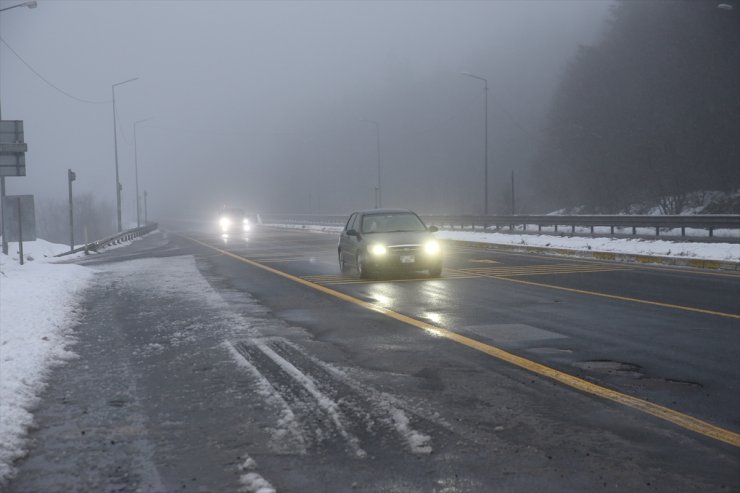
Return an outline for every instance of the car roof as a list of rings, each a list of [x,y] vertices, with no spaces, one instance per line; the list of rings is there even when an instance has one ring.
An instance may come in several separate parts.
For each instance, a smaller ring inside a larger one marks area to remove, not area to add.
[[[408,209],[366,209],[368,210],[362,210],[357,212],[358,214],[365,215],[377,214],[400,213],[414,213]]]

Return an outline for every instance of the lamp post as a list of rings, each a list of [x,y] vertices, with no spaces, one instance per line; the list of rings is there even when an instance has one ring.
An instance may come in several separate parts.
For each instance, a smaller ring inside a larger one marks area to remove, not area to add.
[[[5,221],[0,220],[0,236],[2,236],[1,245],[2,254],[8,254],[8,247],[7,236],[5,232]],[[0,12],[20,7],[25,7],[32,9],[37,7],[37,2],[33,0],[32,1],[28,1],[0,9]],[[5,176],[0,176],[0,211],[5,207]],[[1,113],[1,103],[0,105],[0,115]],[[0,120],[2,120],[1,114],[0,116]]]
[[[114,140],[115,168],[116,191],[117,205],[117,231],[122,232],[121,203],[121,191],[122,187],[119,178],[118,154],[117,145],[117,120],[116,113],[115,90],[116,87],[139,79],[137,77],[135,78],[129,79],[112,85],[113,122]]]
[[[144,122],[148,121],[152,119],[151,117],[136,121],[133,126],[134,128],[134,140],[135,162],[135,175],[136,197],[136,208],[137,228],[141,226],[140,219],[140,201],[139,190],[138,167],[138,159],[137,136],[137,125]]]
[[[485,131],[484,140],[485,144],[484,161],[484,214],[488,215],[489,211],[488,202],[488,132],[488,82],[485,78],[466,72],[461,74],[469,77],[480,80],[484,82],[485,108],[485,124],[484,133]]]
[[[366,119],[362,119],[361,122],[373,124],[375,126],[376,134],[377,162],[377,183],[375,201],[375,208],[382,208],[382,200],[381,177],[381,163],[380,146],[380,142],[379,123],[376,121]]]
[[[70,252],[74,251],[74,224],[73,203],[72,186],[72,182],[76,180],[76,173],[69,169],[68,170],[68,182],[69,204],[69,212],[70,234]]]

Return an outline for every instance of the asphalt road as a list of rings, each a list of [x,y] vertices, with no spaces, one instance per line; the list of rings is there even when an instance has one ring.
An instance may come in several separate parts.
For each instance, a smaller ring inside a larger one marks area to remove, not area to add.
[[[224,239],[212,232],[179,227],[83,261],[101,271],[99,283],[88,295],[86,317],[76,330],[78,358],[57,369],[38,412],[32,447],[8,491],[257,491],[264,480],[278,491],[517,492],[542,491],[740,491],[740,276],[730,273],[588,261],[448,246],[442,279],[410,274],[366,280],[339,273],[334,235],[263,227],[251,234]]]

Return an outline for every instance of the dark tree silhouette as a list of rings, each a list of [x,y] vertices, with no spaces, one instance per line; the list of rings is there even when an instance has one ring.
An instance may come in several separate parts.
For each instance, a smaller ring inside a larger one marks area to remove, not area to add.
[[[680,213],[689,193],[700,190],[732,191],[740,188],[740,0],[727,1],[734,9],[721,9],[715,0],[647,0],[621,2],[615,6],[603,38],[593,47],[581,47],[566,71],[549,113],[545,140],[533,165],[533,179],[540,191],[543,208],[583,206],[590,212],[619,212],[635,201],[659,202],[665,213]]]

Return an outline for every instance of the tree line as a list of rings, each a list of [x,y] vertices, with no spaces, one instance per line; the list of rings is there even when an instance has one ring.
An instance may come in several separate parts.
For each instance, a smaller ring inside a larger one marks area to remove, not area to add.
[[[84,243],[86,238],[89,243],[109,236],[116,233],[115,211],[111,205],[89,193],[75,195],[73,203],[74,213],[74,239],[76,246]],[[69,207],[68,199],[45,199],[36,204],[36,228],[37,236],[53,243],[68,244],[70,240]]]
[[[719,6],[716,0],[671,0],[623,1],[615,5],[602,39],[592,46],[582,46],[566,70],[552,103],[545,127],[545,137],[532,166],[532,181],[538,192],[543,210],[582,206],[581,212],[606,213],[631,212],[628,205],[643,202],[659,203],[664,213],[680,213],[692,193],[703,190],[733,191],[740,189],[740,0],[730,0]]]

